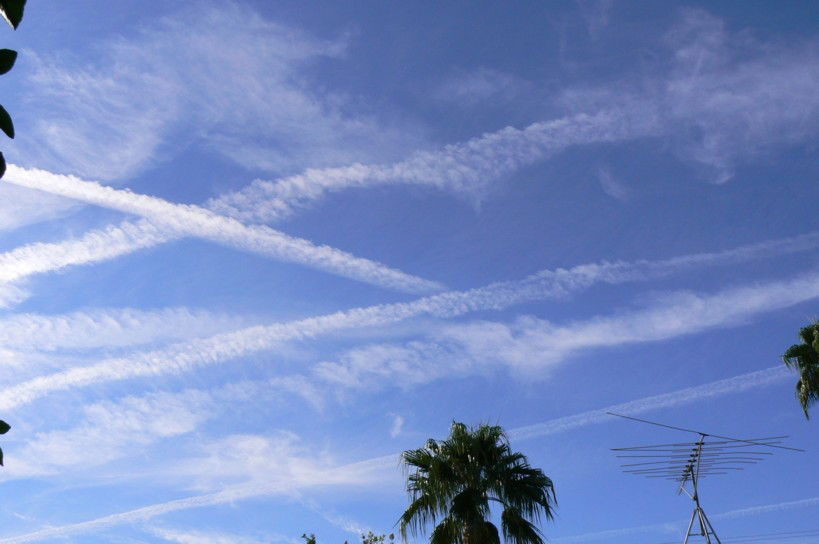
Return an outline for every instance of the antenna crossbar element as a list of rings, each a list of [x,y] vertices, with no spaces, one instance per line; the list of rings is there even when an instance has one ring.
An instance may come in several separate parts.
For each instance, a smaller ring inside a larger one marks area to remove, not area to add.
[[[690,442],[681,442],[614,448],[615,457],[630,460],[620,465],[623,472],[651,479],[662,479],[676,482],[678,486],[677,494],[685,494],[694,502],[694,510],[682,544],[687,544],[692,536],[702,538],[706,544],[722,544],[700,503],[699,480],[708,476],[725,475],[744,471],[747,466],[756,464],[773,455],[772,448],[799,452],[803,450],[782,445],[786,436],[779,436],[743,439],[713,434],[608,412],[611,415],[672,430],[697,434],[698,440]]]

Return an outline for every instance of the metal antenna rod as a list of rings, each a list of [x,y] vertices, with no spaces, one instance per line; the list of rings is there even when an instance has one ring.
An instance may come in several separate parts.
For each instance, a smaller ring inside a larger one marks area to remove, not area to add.
[[[694,442],[646,445],[612,449],[618,458],[630,458],[629,462],[620,466],[624,472],[648,478],[665,479],[677,482],[677,495],[685,493],[694,503],[694,509],[682,544],[688,544],[691,537],[697,537],[704,540],[705,544],[723,544],[702,507],[700,500],[700,481],[703,477],[735,473],[770,456],[773,452],[761,450],[772,448],[801,452],[805,450],[780,445],[784,436],[750,439],[742,439],[718,435],[614,413],[606,412],[610,415],[672,430],[697,434],[699,438]]]
[[[750,444],[760,444],[760,442],[756,442],[749,440],[740,439],[724,436],[683,428],[665,424],[642,419],[612,412],[606,412],[606,414],[648,424],[667,428],[701,435],[704,437],[711,437]],[[796,448],[789,447],[770,444],[765,444],[770,447],[801,452],[805,452],[805,450]]]

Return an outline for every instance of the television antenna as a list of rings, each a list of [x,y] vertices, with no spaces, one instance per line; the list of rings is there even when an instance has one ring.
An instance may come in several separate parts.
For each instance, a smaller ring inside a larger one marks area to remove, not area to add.
[[[694,502],[694,509],[683,542],[687,544],[692,536],[703,537],[706,544],[722,544],[700,503],[700,479],[709,476],[729,474],[740,471],[773,455],[775,449],[803,452],[803,450],[782,445],[786,436],[745,439],[734,438],[665,424],[606,411],[610,415],[646,424],[699,435],[697,441],[615,448],[616,457],[631,460],[621,466],[623,472],[654,479],[672,480],[678,484],[677,494],[685,494]]]

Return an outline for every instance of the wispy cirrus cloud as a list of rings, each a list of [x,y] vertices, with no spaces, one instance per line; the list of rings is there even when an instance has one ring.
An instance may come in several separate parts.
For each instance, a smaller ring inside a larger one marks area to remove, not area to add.
[[[342,35],[325,39],[295,27],[267,19],[251,7],[241,2],[203,2],[179,8],[128,37],[109,39],[93,53],[91,61],[67,55],[40,55],[30,79],[31,113],[23,112],[19,121],[32,127],[22,132],[24,141],[19,154],[24,164],[105,180],[129,177],[176,150],[175,140],[202,146],[250,168],[280,173],[313,165],[341,164],[393,155],[396,147],[417,144],[418,138],[406,124],[401,131],[340,92],[329,91],[320,83],[311,83],[310,72],[321,62],[343,62],[347,39]]]
[[[384,475],[398,466],[400,456],[393,454],[344,465],[335,469],[323,469],[312,473],[309,467],[316,460],[296,458],[284,467],[297,467],[301,476],[283,480],[279,472],[272,482],[265,474],[263,482],[245,483],[227,487],[217,491],[152,505],[79,523],[49,528],[3,540],[8,543],[36,542],[46,539],[95,532],[118,525],[143,522],[175,511],[225,504],[248,498],[278,495],[314,485],[317,478],[326,484],[359,485],[374,481],[383,486]],[[780,366],[766,369],[668,393],[644,398],[510,430],[510,437],[518,441],[556,434],[613,420],[605,412],[612,411],[635,415],[651,410],[686,405],[703,399],[723,396],[780,383],[785,374]],[[243,448],[249,448],[253,454],[246,456],[251,462],[246,466],[241,462],[232,468],[232,477],[240,480],[253,473],[258,454],[277,448],[288,460],[299,440],[295,435],[285,433],[278,438],[255,436],[242,437]],[[568,537],[565,542],[593,540],[626,534],[646,532],[670,528],[668,523],[637,528],[612,530]],[[816,498],[743,509],[716,517],[730,517],[814,505]],[[218,451],[199,460],[209,470],[215,460],[220,459]],[[189,469],[189,474],[195,477],[198,471]],[[336,471],[340,473],[335,477],[327,477]]]
[[[647,107],[655,112],[657,124],[663,128],[656,135],[669,142],[680,158],[697,166],[709,180],[719,183],[732,179],[737,167],[757,161],[776,150],[799,144],[811,144],[819,134],[819,99],[813,90],[819,85],[819,45],[814,41],[798,43],[764,43],[747,32],[731,32],[723,20],[701,9],[683,9],[673,27],[665,34],[656,63],[645,68],[642,76],[629,80],[567,89],[562,92],[562,102],[572,111],[584,112],[615,109],[625,115]]]
[[[443,286],[435,282],[419,278],[366,259],[359,258],[329,246],[318,246],[306,240],[294,237],[262,225],[246,225],[232,218],[221,216],[209,210],[193,205],[176,204],[159,198],[118,189],[92,182],[35,169],[25,169],[9,164],[6,182],[141,216],[172,231],[200,237],[233,247],[290,262],[298,263],[346,277],[385,287],[412,292],[426,292],[438,290]]]

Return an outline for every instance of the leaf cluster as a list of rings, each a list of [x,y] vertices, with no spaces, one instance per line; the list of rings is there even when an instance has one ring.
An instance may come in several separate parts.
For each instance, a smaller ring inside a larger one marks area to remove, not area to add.
[[[796,386],[796,395],[806,416],[809,420],[809,410],[811,406],[819,401],[819,320],[807,326],[801,328],[799,334],[802,343],[791,345],[783,355],[783,361],[788,367],[797,371],[799,376]]]
[[[26,0],[0,0],[0,14],[9,24],[13,29],[17,29],[22,19],[26,3]],[[10,49],[0,49],[0,75],[4,74],[10,71],[16,62],[17,56],[17,52]],[[15,137],[15,132],[12,118],[6,109],[0,104],[0,130],[12,139]],[[6,163],[2,153],[0,153],[0,179],[6,171]]]

